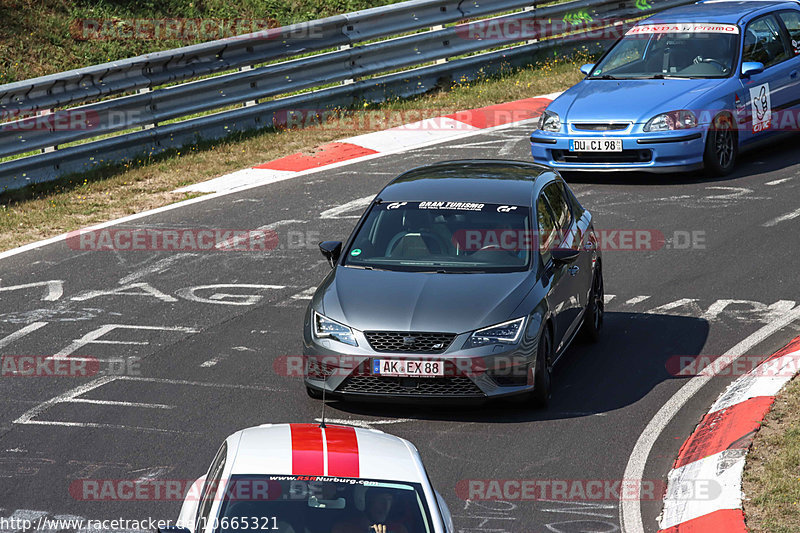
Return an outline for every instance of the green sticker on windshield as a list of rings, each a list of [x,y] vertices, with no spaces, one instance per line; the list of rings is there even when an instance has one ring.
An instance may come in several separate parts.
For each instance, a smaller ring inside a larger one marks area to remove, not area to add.
[[[362,250],[360,249],[353,249],[351,252],[351,256],[357,256],[361,254],[362,252]]]

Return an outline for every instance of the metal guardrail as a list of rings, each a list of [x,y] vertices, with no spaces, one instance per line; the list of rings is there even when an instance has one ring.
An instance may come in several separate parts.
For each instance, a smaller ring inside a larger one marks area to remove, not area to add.
[[[0,117],[34,113],[40,115],[0,124],[0,158],[36,151],[42,152],[0,163],[0,191],[48,180],[101,165],[139,158],[204,140],[218,139],[232,133],[276,125],[289,110],[349,107],[359,101],[379,102],[391,97],[419,94],[460,79],[474,79],[478,73],[491,74],[503,67],[528,65],[546,51],[591,47],[603,49],[596,35],[597,27],[581,32],[588,20],[617,24],[693,0],[582,0],[546,5],[517,0],[472,1],[442,0],[413,0],[392,5],[151,54],[0,86]],[[561,22],[552,34],[532,36],[523,32],[489,39],[473,38],[471,30],[490,26],[512,28],[531,18]],[[283,98],[275,97],[337,83],[343,84]],[[503,15],[453,26],[443,26],[499,13]],[[58,146],[105,136],[98,140],[58,149]],[[234,106],[240,107],[198,117],[177,120]],[[109,136],[136,127],[138,131]]]

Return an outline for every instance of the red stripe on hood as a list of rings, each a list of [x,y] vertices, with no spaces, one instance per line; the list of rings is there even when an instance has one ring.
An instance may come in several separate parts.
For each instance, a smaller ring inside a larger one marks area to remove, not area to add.
[[[355,429],[351,427],[333,426],[327,426],[325,432],[327,442],[328,462],[328,475],[355,478],[359,477],[359,459],[358,444]]]
[[[292,475],[324,475],[323,439],[322,435],[322,431],[318,426],[310,424],[290,424],[291,433],[292,455]]]

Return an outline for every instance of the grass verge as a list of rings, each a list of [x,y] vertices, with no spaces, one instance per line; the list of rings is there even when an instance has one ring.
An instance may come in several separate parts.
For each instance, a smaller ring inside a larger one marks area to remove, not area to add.
[[[800,378],[796,377],[779,393],[770,412],[759,430],[748,454],[743,478],[744,508],[748,531],[755,533],[795,533],[800,531]]]
[[[415,119],[447,114],[452,112],[532,97],[565,89],[582,78],[576,67],[586,61],[586,57],[575,57],[570,60],[553,60],[534,69],[524,69],[508,73],[503,77],[456,85],[453,89],[407,100],[388,102],[376,108],[386,120],[347,120],[347,130],[327,125],[280,131],[251,132],[232,136],[224,140],[205,143],[165,153],[137,163],[102,168],[86,174],[0,194],[0,251],[90,225],[186,199],[196,195],[172,192],[176,188],[205,180],[297,152],[311,153],[319,145],[342,138],[402,124],[412,110]]]

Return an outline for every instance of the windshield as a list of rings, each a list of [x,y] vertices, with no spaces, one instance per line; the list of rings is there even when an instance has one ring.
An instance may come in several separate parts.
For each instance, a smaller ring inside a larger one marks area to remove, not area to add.
[[[589,76],[593,79],[655,79],[667,77],[694,78],[722,78],[731,75],[737,57],[739,37],[739,29],[737,25],[681,24],[664,25],[638,25],[631,28],[600,62]]]
[[[531,245],[515,245],[526,236],[530,238],[530,207],[482,203],[430,201],[416,202],[375,203],[346,253],[344,264],[348,266],[374,269],[452,273],[473,272],[505,272],[525,270],[530,262]]]
[[[225,491],[225,499],[221,506],[218,522],[214,529],[218,533],[240,533],[246,529],[274,533],[351,533],[376,531],[375,526],[385,526],[376,530],[388,533],[432,533],[433,529],[424,493],[421,484],[346,478],[307,476],[257,476],[237,475],[232,476]]]

